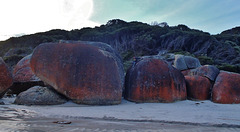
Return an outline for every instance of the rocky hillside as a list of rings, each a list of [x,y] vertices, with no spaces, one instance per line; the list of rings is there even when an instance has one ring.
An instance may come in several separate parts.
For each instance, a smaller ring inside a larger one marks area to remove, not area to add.
[[[167,26],[151,25],[139,22],[127,22],[117,19],[108,21],[108,23],[99,27],[91,28],[85,28],[78,30],[67,31],[63,30],[53,30],[46,32],[33,34],[15,38],[11,38],[5,41],[0,42],[0,56],[2,56],[7,63],[12,63],[9,65],[14,65],[13,60],[18,60],[23,57],[32,52],[33,49],[38,45],[45,42],[55,42],[61,40],[73,40],[96,41],[107,43],[120,52],[123,58],[124,62],[130,61],[133,56],[154,55],[164,52],[168,52],[185,54],[189,54],[198,58],[199,58],[202,64],[213,64],[218,65],[220,69],[223,69],[236,72],[240,72],[240,38],[239,27],[224,31],[220,34],[216,35],[210,35],[209,33],[198,30],[192,29],[184,25],[180,25],[172,27]]]

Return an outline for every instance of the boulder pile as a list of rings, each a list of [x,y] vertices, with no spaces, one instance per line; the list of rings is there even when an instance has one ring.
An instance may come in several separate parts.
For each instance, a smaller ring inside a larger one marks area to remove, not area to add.
[[[19,94],[15,101],[16,104],[33,105],[51,105],[65,103],[67,98],[78,104],[99,105],[112,105],[121,103],[122,97],[130,101],[140,103],[159,102],[168,103],[187,99],[194,100],[210,100],[216,103],[229,104],[240,103],[240,74],[223,71],[212,65],[201,65],[198,59],[193,57],[181,55],[159,53],[159,55],[138,57],[132,63],[125,76],[124,75],[123,64],[120,55],[110,46],[104,43],[99,42],[77,41],[63,41],[55,43],[44,43],[35,48],[34,52],[20,60],[15,67],[12,75],[4,61],[0,57],[0,98],[4,95],[9,88],[16,94]]]

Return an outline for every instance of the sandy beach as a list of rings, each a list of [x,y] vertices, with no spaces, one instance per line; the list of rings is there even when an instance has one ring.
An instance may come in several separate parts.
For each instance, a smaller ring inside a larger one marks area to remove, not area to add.
[[[124,100],[120,105],[104,106],[96,106],[80,105],[73,103],[70,101],[62,105],[46,106],[30,106],[16,105],[12,104],[15,98],[4,98],[0,100],[6,104],[0,106],[1,115],[0,120],[1,126],[0,131],[13,131],[17,130],[28,131],[98,131],[170,131],[240,131],[240,116],[239,112],[240,106],[239,104],[218,104],[207,101],[189,101],[189,100],[172,103],[135,103]],[[65,121],[59,123],[56,121]]]

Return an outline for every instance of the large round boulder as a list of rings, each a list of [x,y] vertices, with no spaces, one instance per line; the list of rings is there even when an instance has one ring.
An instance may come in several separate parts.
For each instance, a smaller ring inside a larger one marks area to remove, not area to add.
[[[58,94],[55,90],[45,87],[37,86],[35,86],[23,92],[18,95],[14,102],[15,104],[24,105],[55,105],[62,104],[67,102],[67,99],[63,96]]]
[[[210,93],[211,87],[211,83],[209,79],[201,76],[185,76],[186,83],[187,89],[187,95],[188,99],[193,100],[206,100],[210,99],[211,91]]]
[[[17,94],[18,94],[34,86],[40,85],[42,86],[44,85],[42,81],[32,72],[30,65],[30,60],[32,55],[29,55],[25,57],[18,62],[14,69],[13,74],[14,83],[10,89],[11,89],[12,93]]]
[[[174,68],[166,62],[162,60],[158,59],[146,58],[140,61],[132,66],[128,71],[126,76],[125,89],[125,98],[130,101],[138,102],[142,103],[143,102],[172,102],[180,100],[185,100],[187,95],[186,88],[185,80],[183,75],[182,75],[180,71]]]
[[[112,53],[101,49],[96,46],[90,45],[83,42],[74,42],[70,43],[47,43],[39,45],[34,51],[30,63],[33,71],[41,80],[54,87],[56,90],[72,100],[77,103],[83,104],[100,105],[105,105],[118,104],[121,102],[122,90],[122,85],[120,73],[118,65],[116,59]]]
[[[0,56],[0,98],[2,98],[2,97],[11,85],[12,85],[13,81],[12,75],[8,68],[6,64]]]
[[[220,71],[219,75],[217,77],[214,85],[212,91],[212,101],[216,103],[229,104],[231,104],[240,103],[240,74],[223,71]]]

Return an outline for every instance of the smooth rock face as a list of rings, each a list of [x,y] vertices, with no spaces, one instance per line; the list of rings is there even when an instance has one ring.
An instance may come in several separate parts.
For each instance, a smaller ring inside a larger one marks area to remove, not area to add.
[[[212,86],[210,80],[206,78],[201,76],[185,76],[187,91],[187,93],[188,99],[195,100],[206,100],[210,99],[210,95],[212,94],[210,94],[211,86]]]
[[[178,100],[182,100],[186,99],[187,94],[186,90],[186,86],[184,77],[181,73],[181,72],[174,68],[166,62],[162,60],[158,59],[155,59],[147,58],[140,61],[134,66],[131,67],[128,71],[126,76],[125,89],[125,98],[130,101],[139,102],[173,102]]]
[[[201,66],[201,65],[198,59],[190,56],[176,55],[175,54],[175,58],[173,66],[179,70],[183,71],[181,70],[193,69]]]
[[[188,68],[185,62],[184,57],[183,55],[175,55],[174,66],[176,68],[179,70],[184,70],[188,69]]]
[[[201,66],[201,65],[198,59],[190,56],[184,56],[184,59],[186,64],[189,70],[190,69],[196,68]]]
[[[117,63],[119,73],[121,78],[122,87],[124,90],[124,83],[125,79],[123,63],[121,57],[117,52],[115,49],[114,49],[109,45],[105,43],[100,42],[84,41],[76,41],[62,40],[62,43],[73,43],[86,44],[90,45],[95,46],[104,51],[106,51],[110,53],[112,53],[110,54],[114,57],[113,58]]]
[[[25,57],[18,62],[14,69],[13,74],[14,83],[10,89],[11,89],[12,93],[17,94],[18,94],[34,86],[38,86],[39,85],[43,86],[44,85],[42,81],[32,72],[30,65],[30,60],[32,55],[29,55]]]
[[[215,80],[219,73],[220,72],[218,68],[212,65],[205,65],[200,67],[199,67],[195,69],[193,69],[182,71],[182,72],[185,76],[187,75],[192,76],[196,75],[206,77],[210,80],[212,81],[216,81]]]
[[[240,74],[233,73],[224,71],[220,71],[220,72],[216,79],[215,83],[213,87],[212,94],[212,101],[216,103],[229,104],[231,104],[240,103]]]
[[[46,87],[36,86],[35,86],[23,92],[18,95],[14,102],[15,104],[24,105],[53,105],[62,104],[67,102],[67,99],[61,95],[60,95],[53,90]]]
[[[34,73],[42,80],[55,88],[56,90],[72,100],[77,103],[84,104],[100,105],[104,105],[119,104],[121,101],[122,92],[120,72],[115,58],[111,53],[103,50],[95,46],[85,44],[77,43],[47,43],[40,45],[35,49],[31,59],[31,67]]]
[[[32,71],[30,65],[30,60],[32,55],[29,55],[25,57],[19,61],[15,67],[13,72],[14,82],[22,82],[37,81],[41,81]]]
[[[11,85],[12,85],[13,81],[12,75],[9,70],[6,64],[0,56],[0,98],[2,98],[2,97]]]

